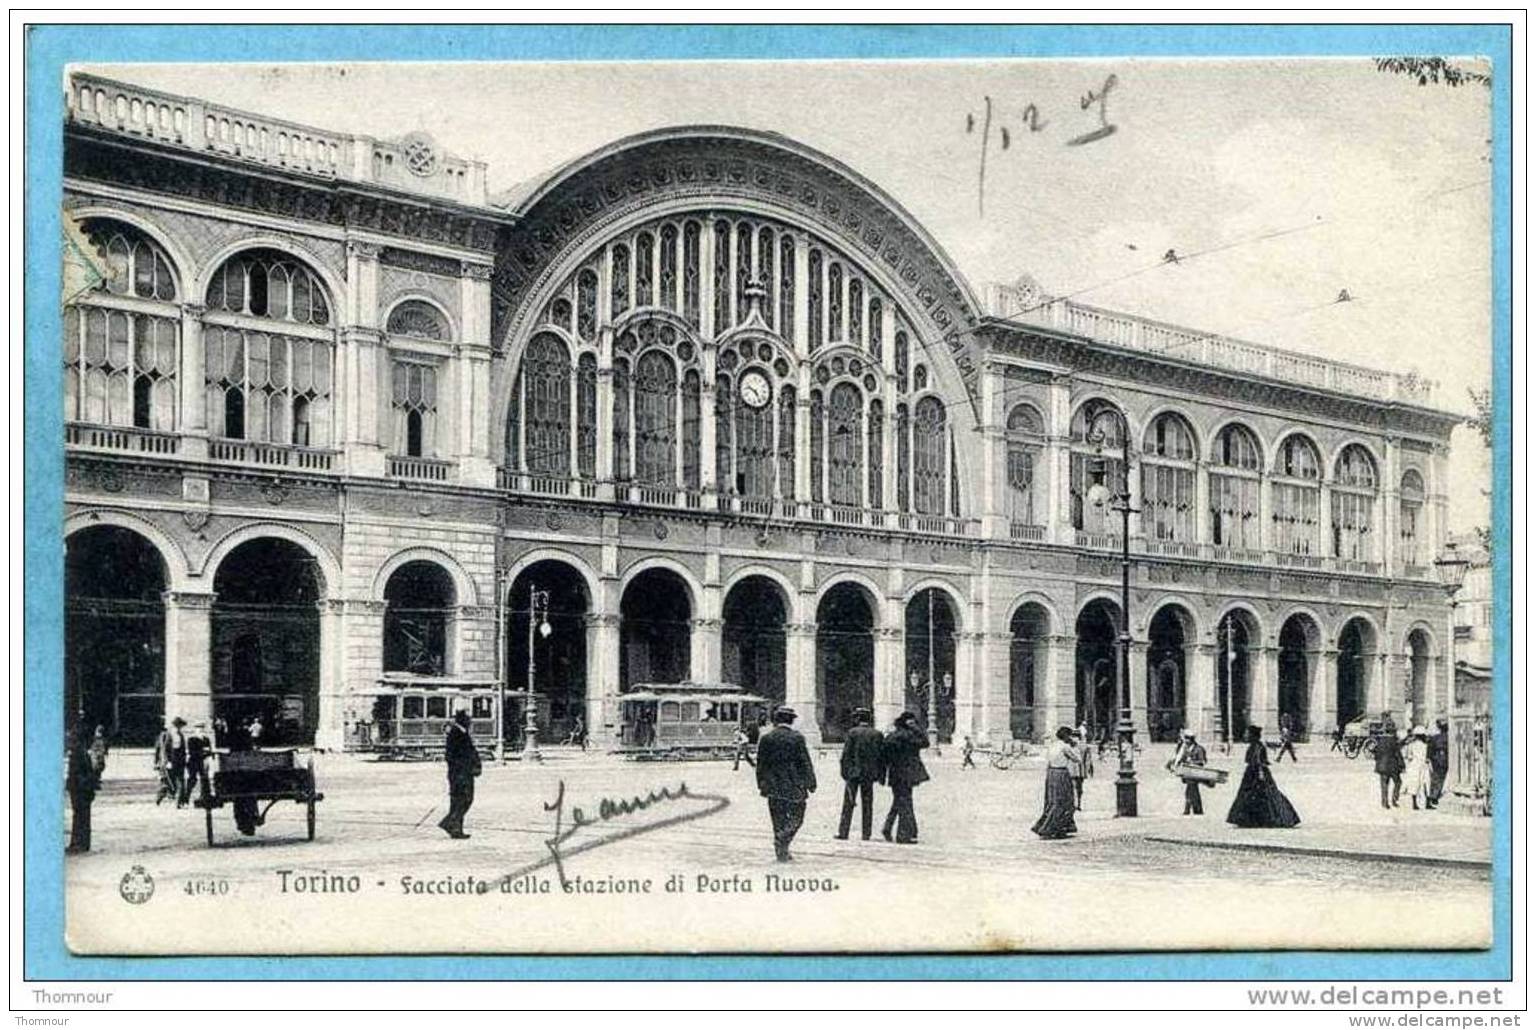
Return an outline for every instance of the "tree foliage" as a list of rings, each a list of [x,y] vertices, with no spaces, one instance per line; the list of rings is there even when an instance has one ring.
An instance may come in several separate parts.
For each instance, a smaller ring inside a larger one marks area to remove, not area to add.
[[[1471,83],[1481,84],[1486,88],[1491,88],[1493,78],[1489,74],[1458,67],[1441,57],[1419,57],[1402,56],[1396,57],[1375,58],[1374,62],[1378,71],[1409,76],[1416,79],[1419,85],[1442,84],[1455,88]]]

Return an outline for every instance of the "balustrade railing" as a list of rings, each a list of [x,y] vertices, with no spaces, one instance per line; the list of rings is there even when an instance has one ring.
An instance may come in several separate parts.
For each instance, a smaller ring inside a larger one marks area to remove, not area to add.
[[[449,479],[453,465],[452,461],[408,456],[389,456],[388,461],[388,473],[391,478],[408,479],[443,483]]]
[[[292,468],[307,471],[327,472],[332,470],[336,455],[334,451],[316,449],[273,443],[220,438],[209,440],[209,458],[216,462],[243,464],[267,467]]]
[[[1212,549],[1212,558],[1217,561],[1237,563],[1260,564],[1264,562],[1264,555],[1262,551],[1216,545]]]
[[[1295,568],[1308,569],[1320,569],[1324,567],[1325,561],[1323,557],[1318,555],[1284,552],[1276,552],[1276,561],[1278,565]]]
[[[1337,562],[1338,571],[1347,573],[1371,575],[1376,575],[1380,573],[1381,567],[1380,562],[1339,558]]]
[[[1010,522],[1010,538],[1014,540],[1034,542],[1040,542],[1045,540],[1047,531],[1046,526],[1029,523]]]
[[[117,451],[144,454],[175,455],[178,451],[179,437],[175,434],[135,428],[69,423],[66,427],[66,444],[73,447]]]
[[[1200,544],[1186,541],[1149,539],[1145,543],[1145,552],[1149,554],[1168,557],[1193,558],[1201,557]]]
[[[1092,532],[1079,530],[1075,534],[1075,539],[1077,546],[1103,550],[1113,550],[1118,551],[1122,549],[1120,534]]]

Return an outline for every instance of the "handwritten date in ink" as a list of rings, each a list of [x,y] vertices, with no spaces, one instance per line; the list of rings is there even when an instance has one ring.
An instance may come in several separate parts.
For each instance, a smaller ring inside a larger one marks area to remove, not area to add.
[[[1066,140],[1064,145],[1077,147],[1102,140],[1117,132],[1117,126],[1109,120],[1108,101],[1110,94],[1118,85],[1117,77],[1110,73],[1097,89],[1091,89],[1079,98],[1079,111],[1096,113],[1098,125]],[[993,141],[993,128],[997,128],[997,139],[1000,150],[1009,150],[1014,140],[1006,117],[995,114],[992,96],[987,95],[984,100],[981,122],[981,139],[978,168],[978,212],[984,216],[987,160]],[[1051,124],[1041,116],[1040,108],[1032,102],[1022,107],[1019,123],[1030,136],[1044,131]],[[966,116],[966,132],[973,135],[978,127],[974,111]]]

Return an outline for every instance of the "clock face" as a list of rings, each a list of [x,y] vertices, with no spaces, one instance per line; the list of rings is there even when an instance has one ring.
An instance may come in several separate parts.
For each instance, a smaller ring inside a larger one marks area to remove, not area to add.
[[[748,405],[754,408],[761,408],[767,404],[771,395],[771,388],[769,382],[760,372],[750,371],[741,378],[739,386],[741,399]]]

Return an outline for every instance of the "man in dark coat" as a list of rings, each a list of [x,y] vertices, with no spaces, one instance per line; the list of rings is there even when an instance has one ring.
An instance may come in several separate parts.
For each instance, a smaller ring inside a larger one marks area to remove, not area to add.
[[[920,751],[930,745],[927,734],[917,727],[915,714],[904,711],[896,720],[893,730],[886,736],[884,752],[887,782],[893,793],[892,805],[885,820],[881,835],[891,842],[893,826],[896,831],[895,842],[909,844],[917,842],[918,827],[913,806],[913,791],[916,786],[928,780],[929,775],[920,757]]]
[[[481,772],[481,759],[470,733],[470,714],[461,710],[455,714],[446,731],[445,752],[450,803],[448,812],[438,824],[452,839],[467,839],[470,835],[463,830],[464,817],[474,801],[474,780]]]
[[[803,822],[808,795],[818,787],[814,769],[804,737],[790,726],[798,714],[792,709],[780,706],[773,715],[774,726],[758,741],[756,776],[760,792],[767,800],[773,832],[776,856],[779,861],[791,861],[789,846]]]
[[[206,797],[211,793],[208,770],[208,761],[213,749],[204,724],[199,722],[186,739],[186,770],[179,803],[184,807],[195,789],[200,797]]]
[[[848,839],[856,799],[861,802],[862,839],[868,841],[872,835],[874,791],[874,783],[884,782],[884,737],[872,724],[872,714],[868,709],[860,708],[853,713],[854,725],[849,731],[844,743],[840,764],[845,790],[837,835],[838,839]]]
[[[1444,789],[1445,780],[1448,772],[1449,756],[1448,721],[1442,717],[1436,720],[1436,732],[1430,737],[1428,747],[1428,759],[1430,767],[1430,782],[1426,805],[1431,809],[1436,808]]]
[[[91,844],[91,807],[100,784],[102,771],[92,752],[94,732],[90,726],[82,725],[67,755],[66,786],[71,801],[72,817],[70,841],[65,853],[89,852]]]
[[[1379,777],[1382,808],[1398,807],[1402,776],[1405,766],[1395,724],[1387,714],[1383,713],[1382,727],[1376,739],[1375,770]],[[1391,788],[1389,802],[1389,784]]]

